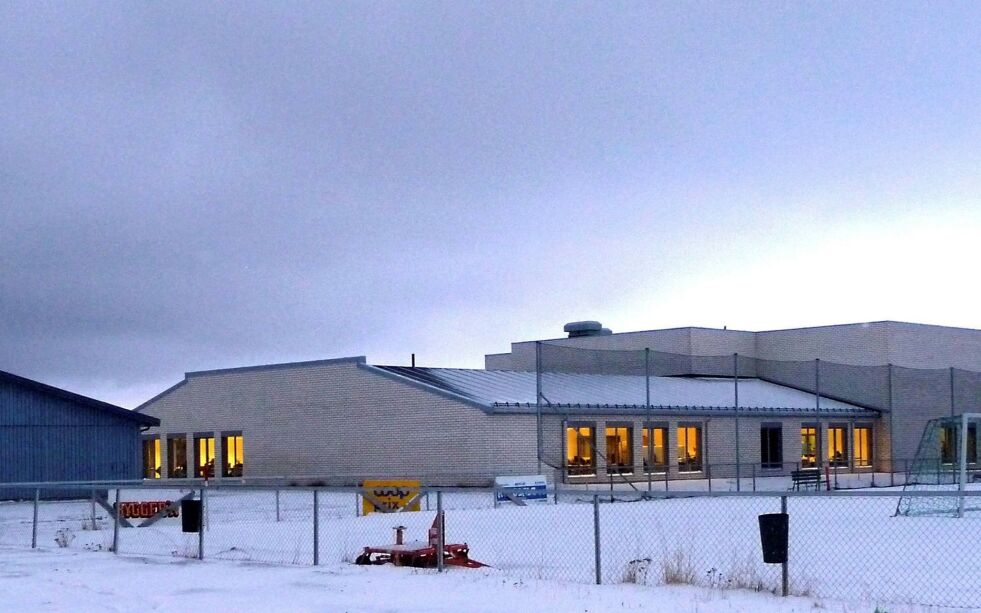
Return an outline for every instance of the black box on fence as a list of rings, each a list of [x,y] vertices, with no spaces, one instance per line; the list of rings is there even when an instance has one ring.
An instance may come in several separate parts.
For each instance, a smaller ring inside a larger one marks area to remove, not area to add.
[[[201,516],[202,506],[200,500],[195,500],[187,499],[181,501],[181,511],[182,531],[186,533],[195,533],[200,531],[201,523]]]
[[[785,513],[778,513],[774,514],[763,514],[759,516],[760,535],[764,562],[769,564],[784,563],[788,561],[789,516]]]

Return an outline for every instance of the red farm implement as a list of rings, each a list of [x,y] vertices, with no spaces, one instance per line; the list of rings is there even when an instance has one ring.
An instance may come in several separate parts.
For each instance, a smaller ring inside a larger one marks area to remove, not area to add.
[[[403,541],[405,526],[396,526],[396,541],[394,545],[366,546],[355,562],[360,565],[382,564],[389,563],[399,566],[433,568],[437,566],[437,551],[439,550],[440,532],[445,535],[445,518],[438,512],[428,534],[428,541]],[[466,543],[458,544],[447,544],[443,543],[443,563],[447,565],[474,568],[486,566],[485,564],[469,558],[469,547]]]

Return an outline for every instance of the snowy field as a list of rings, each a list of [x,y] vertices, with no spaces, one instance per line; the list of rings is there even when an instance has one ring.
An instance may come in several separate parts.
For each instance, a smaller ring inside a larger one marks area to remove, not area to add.
[[[356,567],[351,562],[364,545],[392,543],[394,525],[405,525],[408,539],[424,539],[433,512],[357,517],[355,497],[349,493],[320,493],[319,518],[320,569],[313,567],[313,504],[311,491],[283,491],[279,497],[279,522],[274,491],[210,490],[204,536],[205,563],[197,562],[198,536],[180,532],[180,519],[165,519],[148,528],[120,528],[120,556],[111,556],[112,522],[98,506],[93,530],[89,502],[43,502],[39,509],[38,552],[30,552],[32,503],[0,503],[0,546],[6,580],[24,584],[22,598],[48,596],[46,566],[61,569],[59,577],[78,586],[94,567],[93,608],[99,591],[141,599],[219,599],[232,585],[271,581],[285,590],[297,585],[298,608],[346,610],[413,610],[431,607],[434,594],[474,611],[474,602],[521,602],[527,610],[611,610],[662,601],[669,610],[809,610],[816,604],[841,610],[867,610],[879,604],[891,611],[916,610],[918,606],[981,608],[981,517],[894,517],[898,496],[790,497],[791,535],[790,589],[798,598],[788,601],[772,595],[780,586],[780,567],[762,564],[757,515],[779,511],[780,497],[685,498],[600,504],[601,573],[604,585],[595,587],[593,506],[564,496],[560,505],[494,508],[489,492],[446,494],[447,542],[468,542],[472,557],[492,566],[481,571],[454,569],[444,576],[406,569]],[[176,490],[125,490],[123,501],[175,499],[182,494]],[[386,604],[355,599],[364,591],[385,596]],[[128,575],[147,571],[152,586]],[[318,592],[330,582],[332,599]],[[212,584],[198,576],[222,579]],[[688,609],[667,604],[691,603]]]
[[[634,585],[595,586],[553,581],[514,578],[494,569],[470,570],[455,569],[439,576],[434,571],[385,567],[363,567],[341,564],[318,567],[280,567],[253,563],[218,561],[194,561],[133,556],[92,555],[76,552],[1,552],[0,589],[5,611],[146,611],[153,610],[378,612],[534,612],[547,613],[638,611],[682,613],[741,612],[870,612],[869,605],[793,597],[786,600],[763,594],[697,587],[642,587]],[[899,613],[918,610],[903,605],[888,611]]]

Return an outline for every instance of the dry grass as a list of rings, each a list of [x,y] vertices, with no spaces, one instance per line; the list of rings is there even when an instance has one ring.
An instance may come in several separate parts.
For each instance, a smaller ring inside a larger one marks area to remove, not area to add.
[[[694,585],[696,582],[696,573],[693,562],[688,554],[683,549],[676,549],[673,553],[661,559],[662,578],[665,585],[677,584]]]

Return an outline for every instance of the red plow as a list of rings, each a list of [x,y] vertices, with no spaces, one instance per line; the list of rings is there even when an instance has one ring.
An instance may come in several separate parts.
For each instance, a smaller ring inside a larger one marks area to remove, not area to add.
[[[394,545],[366,546],[361,554],[356,558],[355,563],[361,565],[367,565],[391,563],[397,566],[406,566],[424,568],[437,568],[437,553],[441,539],[441,534],[445,535],[445,519],[440,511],[429,530],[427,541],[404,541],[405,526],[395,526],[396,540]],[[476,568],[487,565],[469,558],[469,547],[466,543],[458,544],[449,544],[443,543],[443,565]]]

